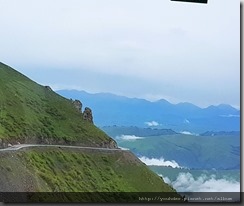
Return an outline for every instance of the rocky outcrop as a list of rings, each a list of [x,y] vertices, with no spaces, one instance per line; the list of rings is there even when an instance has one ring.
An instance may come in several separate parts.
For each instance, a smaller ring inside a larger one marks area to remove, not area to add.
[[[116,141],[111,138],[108,140],[110,141],[102,142],[99,146],[103,148],[108,148],[113,149],[118,148]]]
[[[83,113],[83,119],[91,123],[93,123],[93,121],[92,110],[90,108],[86,107]]]
[[[13,147],[11,146],[19,144],[21,143],[16,140],[10,140],[12,141],[0,139],[0,149],[1,149],[9,147]]]
[[[77,100],[74,100],[74,101],[71,99],[70,99],[72,102],[74,106],[77,110],[78,112],[82,114],[84,120],[89,121],[87,122],[93,123],[93,119],[92,110],[88,107],[85,108],[84,112],[82,112],[82,105],[81,101]]]
[[[78,100],[74,100],[73,103],[75,107],[78,111],[78,112],[82,113],[82,103]]]
[[[45,86],[46,89],[50,91],[52,91],[51,87],[49,86]]]

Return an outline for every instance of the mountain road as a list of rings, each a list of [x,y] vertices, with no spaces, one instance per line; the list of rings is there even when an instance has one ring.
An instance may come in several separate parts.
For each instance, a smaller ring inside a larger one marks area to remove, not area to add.
[[[65,148],[82,149],[97,150],[114,151],[128,150],[130,149],[122,148],[118,148],[114,149],[108,148],[92,147],[75,146],[63,145],[49,145],[33,144],[20,144],[16,145],[13,145],[13,146],[2,149],[0,149],[0,152],[13,151],[17,151],[24,148],[37,147],[48,147]]]

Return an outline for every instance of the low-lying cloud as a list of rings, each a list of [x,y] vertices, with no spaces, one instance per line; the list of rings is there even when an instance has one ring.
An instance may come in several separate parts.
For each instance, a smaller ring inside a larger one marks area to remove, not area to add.
[[[122,150],[131,150],[128,148],[118,146],[118,148],[120,148]]]
[[[168,177],[164,177],[161,175],[166,183],[169,184],[179,192],[240,192],[240,183],[235,180],[229,179],[217,179],[215,175],[208,176],[204,174],[196,178],[194,178],[192,174],[188,172],[186,173],[180,173],[175,181],[171,181]]]
[[[199,134],[192,133],[188,131],[183,131],[179,133],[187,135],[199,136]]]
[[[140,139],[143,139],[143,137],[141,137],[133,135],[122,135],[118,137],[115,138],[127,141],[132,141]]]
[[[157,126],[159,126],[159,123],[155,121],[150,121],[152,122],[145,122],[146,125],[150,127]]]
[[[170,161],[168,160],[165,161],[163,157],[159,158],[161,159],[152,158],[148,158],[144,156],[138,158],[147,165],[156,166],[170,166],[174,168],[183,168],[181,167],[180,167],[178,163],[173,160]]]

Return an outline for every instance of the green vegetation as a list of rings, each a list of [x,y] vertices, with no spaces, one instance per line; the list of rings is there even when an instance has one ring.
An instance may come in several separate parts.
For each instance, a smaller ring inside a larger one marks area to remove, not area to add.
[[[34,191],[43,192],[171,192],[175,193],[174,189],[163,182],[161,178],[151,171],[131,153],[127,151],[112,151],[86,150],[77,150],[65,148],[36,148],[32,149],[22,150],[18,152],[0,153],[0,191],[25,191],[30,192]],[[5,186],[14,183],[14,187],[10,186]]]
[[[0,143],[4,141],[13,144],[17,142],[42,143],[47,143],[74,144],[98,146],[105,142],[113,141],[107,135],[92,124],[82,119],[82,114],[77,111],[70,100],[62,97],[48,88],[38,84],[6,65],[0,63]]]
[[[178,195],[174,189],[168,185],[158,176],[130,152],[121,150],[81,149],[54,147],[37,147],[33,148],[22,148],[21,150],[13,151],[0,150],[0,192],[35,192],[30,196],[28,196],[26,201],[41,202],[100,202],[116,202],[120,201],[121,196],[103,196],[104,192],[110,193],[113,192],[128,192],[132,194],[134,192],[169,192]],[[76,109],[73,102],[58,95],[49,88],[39,85],[13,69],[4,64],[0,63],[0,147],[6,147],[6,144],[28,143],[41,144],[54,144],[77,145],[97,147],[108,147],[112,148],[116,147],[115,141],[98,128],[88,121],[83,120],[83,114]],[[121,198],[126,201],[131,198],[128,194]],[[93,192],[92,196],[90,193],[85,192]],[[59,198],[56,194],[60,194]],[[42,193],[45,192],[46,196]]]

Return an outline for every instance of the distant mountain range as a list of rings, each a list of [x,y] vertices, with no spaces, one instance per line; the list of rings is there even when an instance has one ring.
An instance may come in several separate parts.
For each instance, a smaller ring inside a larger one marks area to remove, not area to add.
[[[177,132],[181,132],[185,131],[195,133],[203,133],[207,131],[240,131],[240,111],[227,104],[221,104],[217,106],[210,106],[206,108],[202,108],[190,103],[185,103],[173,104],[163,99],[155,102],[151,102],[144,99],[132,98],[106,93],[91,94],[84,91],[70,90],[58,90],[57,93],[67,98],[77,99],[81,101],[84,106],[89,105],[92,109],[93,113],[95,117],[94,121],[96,125],[100,127],[117,125],[118,126],[127,126],[148,127],[162,129],[171,129]]]
[[[149,128],[141,128],[134,126],[127,127],[125,126],[105,126],[100,128],[107,134],[113,138],[116,139],[121,136],[124,135],[133,135],[139,137],[147,137],[167,135],[169,136],[170,135],[182,134],[186,135],[203,136],[239,136],[240,138],[240,131],[228,131],[230,132],[222,131],[217,131],[219,132],[211,131],[207,131],[203,133],[195,135],[188,132],[186,132],[178,133],[170,129],[165,129]]]
[[[141,128],[133,126],[129,127],[121,126],[122,127],[116,126],[105,126],[101,128],[104,132],[110,136],[115,139],[120,136],[123,135],[134,135],[140,137],[156,136],[165,135],[173,135],[177,134],[176,132],[170,129],[165,129]]]

